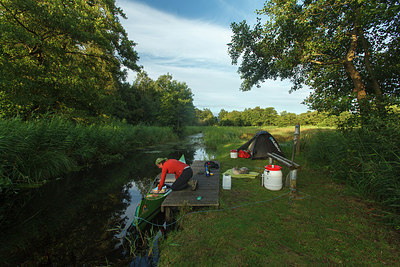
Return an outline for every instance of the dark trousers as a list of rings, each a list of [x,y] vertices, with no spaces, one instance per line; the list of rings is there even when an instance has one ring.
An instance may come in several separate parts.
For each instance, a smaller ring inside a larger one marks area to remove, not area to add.
[[[188,185],[188,181],[192,178],[193,174],[193,170],[189,167],[189,168],[184,169],[182,173],[171,186],[171,188],[173,191],[177,191],[185,189]]]

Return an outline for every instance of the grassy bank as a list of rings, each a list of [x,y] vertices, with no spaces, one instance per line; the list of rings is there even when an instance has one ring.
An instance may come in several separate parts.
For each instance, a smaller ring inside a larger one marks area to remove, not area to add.
[[[304,152],[311,137],[318,130],[314,128],[302,128],[302,151],[294,158],[302,167],[298,174],[297,187],[301,198],[296,200],[289,197],[287,187],[277,192],[267,190],[261,186],[260,178],[253,179],[232,179],[232,190],[221,190],[219,211],[190,214],[182,219],[177,230],[170,233],[161,245],[161,259],[160,266],[191,265],[202,266],[222,266],[309,265],[319,264],[334,265],[340,264],[361,265],[397,265],[400,254],[399,233],[394,230],[393,225],[385,226],[385,212],[379,204],[370,200],[363,199],[356,195],[354,190],[343,181],[337,182],[331,176],[334,164],[331,168],[318,164],[315,158],[306,157]],[[254,128],[221,129],[213,128],[210,132],[206,131],[206,139],[216,147],[216,160],[220,161],[223,171],[236,166],[241,167],[245,166],[254,171],[262,172],[267,160],[230,159],[228,150],[236,148],[246,140],[239,137],[258,130]],[[292,140],[294,127],[285,129],[267,129],[281,142]],[[291,144],[282,146],[287,156],[291,155]],[[329,134],[336,132],[326,128],[324,132]],[[317,147],[324,151],[324,144],[320,143]],[[284,176],[288,175],[288,169],[283,169]],[[336,141],[332,147],[336,147],[340,145]]]
[[[134,149],[157,143],[161,143],[179,139],[170,128],[162,127],[134,126],[122,123],[83,125],[57,118],[55,119],[25,122],[18,119],[6,120],[0,120],[0,193],[14,189],[19,186],[34,185],[60,176],[72,171],[98,164],[105,165],[123,159],[125,155]]]

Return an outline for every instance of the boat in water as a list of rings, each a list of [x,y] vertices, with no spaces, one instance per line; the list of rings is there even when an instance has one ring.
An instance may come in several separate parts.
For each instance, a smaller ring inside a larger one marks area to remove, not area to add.
[[[143,198],[137,207],[136,210],[133,223],[132,224],[132,228],[142,231],[151,220],[159,213],[161,209],[161,205],[164,200],[173,190],[164,185],[161,191],[157,193],[157,188],[159,181],[157,177],[153,182],[151,188]],[[184,155],[183,154],[179,160],[186,163]]]

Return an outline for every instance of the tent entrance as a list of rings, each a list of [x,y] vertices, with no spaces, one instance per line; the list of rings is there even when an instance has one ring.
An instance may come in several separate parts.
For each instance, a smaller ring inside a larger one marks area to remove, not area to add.
[[[256,133],[254,137],[237,149],[238,153],[241,150],[245,151],[249,153],[251,158],[253,159],[268,158],[267,153],[275,153],[285,158],[285,156],[277,141],[275,139],[271,134],[265,131],[261,131]]]

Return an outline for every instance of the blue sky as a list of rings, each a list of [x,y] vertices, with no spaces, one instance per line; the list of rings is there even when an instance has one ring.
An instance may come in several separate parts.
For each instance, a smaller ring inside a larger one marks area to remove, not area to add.
[[[230,28],[230,23],[245,20],[252,25],[256,22],[257,15],[255,11],[263,7],[264,0],[199,0],[195,1],[185,0],[116,0],[116,5],[122,8],[128,19],[121,19],[122,24],[127,32],[130,39],[137,43],[136,49],[140,58],[139,63],[152,79],[156,80],[159,76],[167,73],[171,74],[174,80],[186,83],[193,93],[194,105],[200,109],[209,108],[216,116],[221,109],[229,111],[236,110],[240,111],[258,106],[262,108],[273,107],[278,113],[285,111],[299,114],[307,111],[307,107],[301,103],[311,91],[305,89],[289,94],[291,84],[287,81],[278,81],[269,80],[263,83],[260,89],[255,87],[250,91],[242,93],[239,89],[241,82],[236,66],[231,64],[227,45],[231,40],[232,32]],[[128,78],[132,80],[136,77],[132,72]]]

